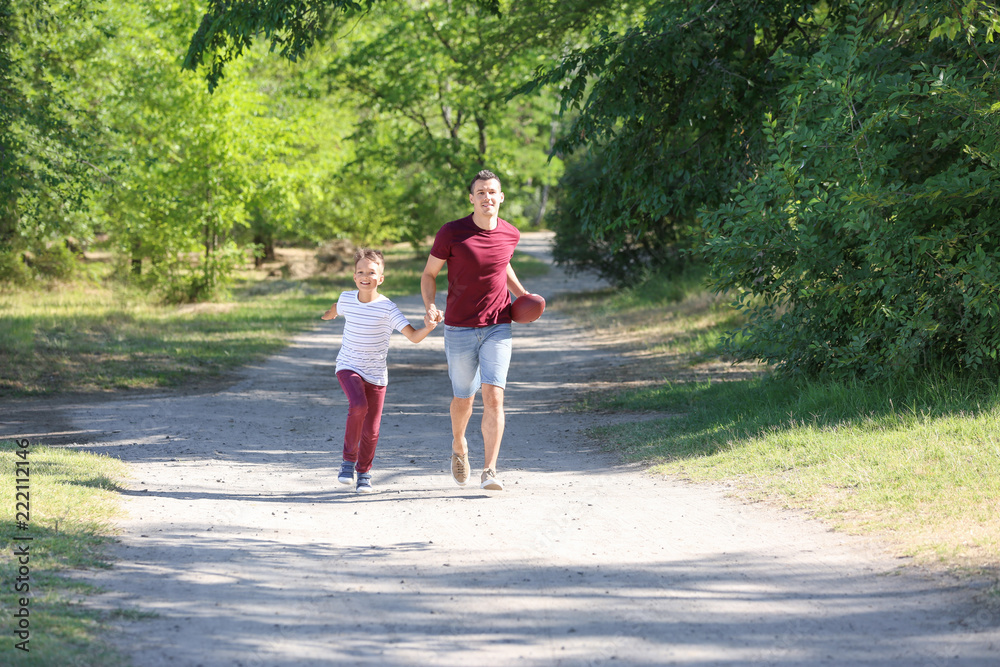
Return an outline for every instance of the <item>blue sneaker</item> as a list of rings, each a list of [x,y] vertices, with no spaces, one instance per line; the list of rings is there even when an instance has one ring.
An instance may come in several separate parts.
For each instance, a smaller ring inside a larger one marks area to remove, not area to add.
[[[345,460],[342,464],[338,476],[338,481],[342,484],[349,485],[354,483],[355,462]]]
[[[356,492],[361,493],[373,493],[373,488],[371,482],[371,473],[358,473],[357,480]]]

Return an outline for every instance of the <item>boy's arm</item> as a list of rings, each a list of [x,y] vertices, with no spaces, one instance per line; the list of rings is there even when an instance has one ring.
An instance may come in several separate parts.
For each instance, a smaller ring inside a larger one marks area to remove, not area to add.
[[[324,313],[321,317],[321,319],[326,320],[331,320],[337,317],[337,306],[336,301],[330,308],[329,310]]]
[[[420,343],[437,325],[437,321],[431,318],[429,313],[424,316],[424,326],[420,329],[414,329],[411,325],[407,324],[401,331],[412,343]]]

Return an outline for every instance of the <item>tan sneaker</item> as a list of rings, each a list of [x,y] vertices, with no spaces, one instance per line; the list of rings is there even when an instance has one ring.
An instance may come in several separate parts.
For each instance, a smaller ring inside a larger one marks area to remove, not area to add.
[[[452,453],[451,464],[452,475],[456,483],[460,486],[466,486],[470,475],[470,469],[467,454],[462,456]]]
[[[488,490],[503,490],[504,488],[502,482],[497,478],[495,469],[489,468],[483,470],[481,478],[481,488]]]

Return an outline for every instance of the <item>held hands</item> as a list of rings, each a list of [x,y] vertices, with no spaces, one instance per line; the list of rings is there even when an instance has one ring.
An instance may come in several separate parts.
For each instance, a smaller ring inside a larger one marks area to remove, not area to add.
[[[431,304],[431,305],[427,310],[425,316],[425,323],[428,319],[435,324],[439,323],[444,320],[444,315],[443,311],[438,310],[435,304]]]
[[[438,322],[437,320],[431,318],[430,314],[426,313],[424,317],[424,327],[428,329],[433,329],[437,326]]]
[[[336,305],[335,303],[332,307],[321,316],[321,320],[330,320],[335,319],[337,315]]]

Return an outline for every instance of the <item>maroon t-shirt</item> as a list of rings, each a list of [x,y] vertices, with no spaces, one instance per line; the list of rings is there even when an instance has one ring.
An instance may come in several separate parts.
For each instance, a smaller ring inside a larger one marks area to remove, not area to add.
[[[506,268],[510,262],[520,237],[518,229],[500,218],[494,230],[483,230],[477,226],[471,216],[447,223],[438,230],[430,255],[447,262],[448,289],[444,323],[451,326],[468,327],[480,327],[501,323],[510,323],[510,297],[507,287]]]

